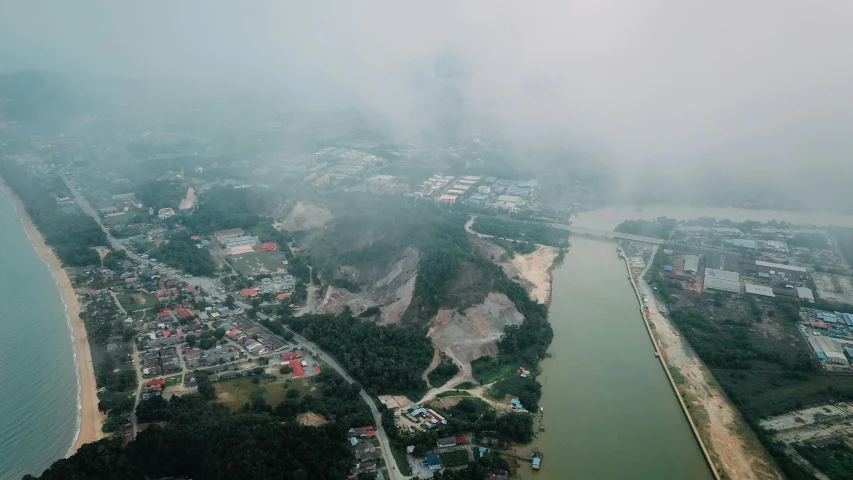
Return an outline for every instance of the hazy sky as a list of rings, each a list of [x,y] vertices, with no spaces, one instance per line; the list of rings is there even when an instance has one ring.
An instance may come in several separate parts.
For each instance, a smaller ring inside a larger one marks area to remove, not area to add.
[[[831,180],[853,181],[853,2],[768,0],[735,1],[577,1],[283,2],[93,2],[76,0],[48,2],[0,1],[0,70],[41,68],[137,76],[211,77],[281,89],[306,98],[368,106],[390,115],[404,125],[430,121],[451,105],[470,112],[487,113],[520,138],[578,138],[601,149],[620,165],[642,169],[650,165],[689,166],[727,165],[751,173],[776,169],[774,176],[801,178],[818,169],[841,168],[844,175],[825,176]]]

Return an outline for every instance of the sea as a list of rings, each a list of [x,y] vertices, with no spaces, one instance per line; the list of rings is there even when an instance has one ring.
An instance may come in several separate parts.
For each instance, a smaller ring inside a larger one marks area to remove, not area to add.
[[[11,200],[4,191],[0,189],[0,229],[3,233],[0,245],[0,479],[19,479],[26,474],[38,475],[55,461],[66,456],[75,440],[79,424],[79,386],[71,330],[57,283],[52,273],[33,247]]]

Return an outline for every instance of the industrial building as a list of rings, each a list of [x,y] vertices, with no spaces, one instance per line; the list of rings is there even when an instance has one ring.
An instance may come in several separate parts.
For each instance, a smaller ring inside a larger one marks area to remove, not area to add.
[[[811,303],[815,302],[814,292],[810,289],[805,287],[797,287],[796,289],[798,297],[803,301],[807,301]]]
[[[839,343],[829,337],[823,336],[808,336],[808,342],[813,349],[817,357],[826,363],[845,365],[849,363],[844,353],[843,348]]]
[[[761,276],[778,275],[786,279],[796,281],[802,281],[808,279],[808,273],[806,268],[762,261],[755,261],[753,262],[742,262],[741,265],[744,270],[758,273]]]
[[[704,289],[707,290],[709,289],[725,291],[736,293],[740,293],[741,289],[739,273],[709,268],[706,267],[704,279]]]
[[[683,271],[689,273],[694,274],[698,273],[699,269],[699,257],[695,255],[684,255],[684,266]]]
[[[749,294],[753,294],[768,297],[775,297],[772,287],[750,284],[745,282],[745,292]]]

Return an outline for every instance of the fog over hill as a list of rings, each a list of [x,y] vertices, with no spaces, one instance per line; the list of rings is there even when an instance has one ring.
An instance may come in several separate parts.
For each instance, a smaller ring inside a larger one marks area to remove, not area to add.
[[[540,153],[569,151],[602,163],[625,199],[710,200],[725,194],[777,195],[783,190],[798,206],[821,208],[841,203],[853,174],[853,98],[846,93],[853,78],[853,31],[849,27],[853,5],[842,2],[817,3],[761,0],[747,3],[632,1],[611,2],[457,2],[443,1],[417,5],[397,2],[316,3],[254,2],[249,5],[209,1],[124,3],[80,2],[7,2],[0,23],[0,70],[42,69],[122,78],[157,79],[156,89],[189,81],[199,89],[213,86],[268,96],[302,107],[352,107],[380,118],[397,137],[422,141],[437,129],[452,129],[461,137],[497,132],[541,172],[556,168],[571,155]]]

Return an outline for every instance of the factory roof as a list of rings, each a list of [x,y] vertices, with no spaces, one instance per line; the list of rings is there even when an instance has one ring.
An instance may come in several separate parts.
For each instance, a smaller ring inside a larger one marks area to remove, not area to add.
[[[804,287],[797,287],[796,289],[799,298],[813,302],[815,301],[814,295],[812,290],[808,288]]]
[[[740,273],[708,268],[705,271],[704,286],[705,289],[713,289],[734,292],[740,292]]]
[[[745,289],[746,293],[764,296],[769,297],[775,297],[772,287],[757,285],[745,283]]]
[[[518,203],[521,199],[521,198],[517,196],[505,195],[500,195],[497,199],[497,201],[501,202],[505,202]]]
[[[807,269],[802,267],[798,267],[789,265],[775,263],[762,261],[755,261],[755,265],[781,270],[785,270],[801,272],[806,273]]]
[[[699,257],[695,255],[684,255],[684,271],[696,273],[699,269]]]

